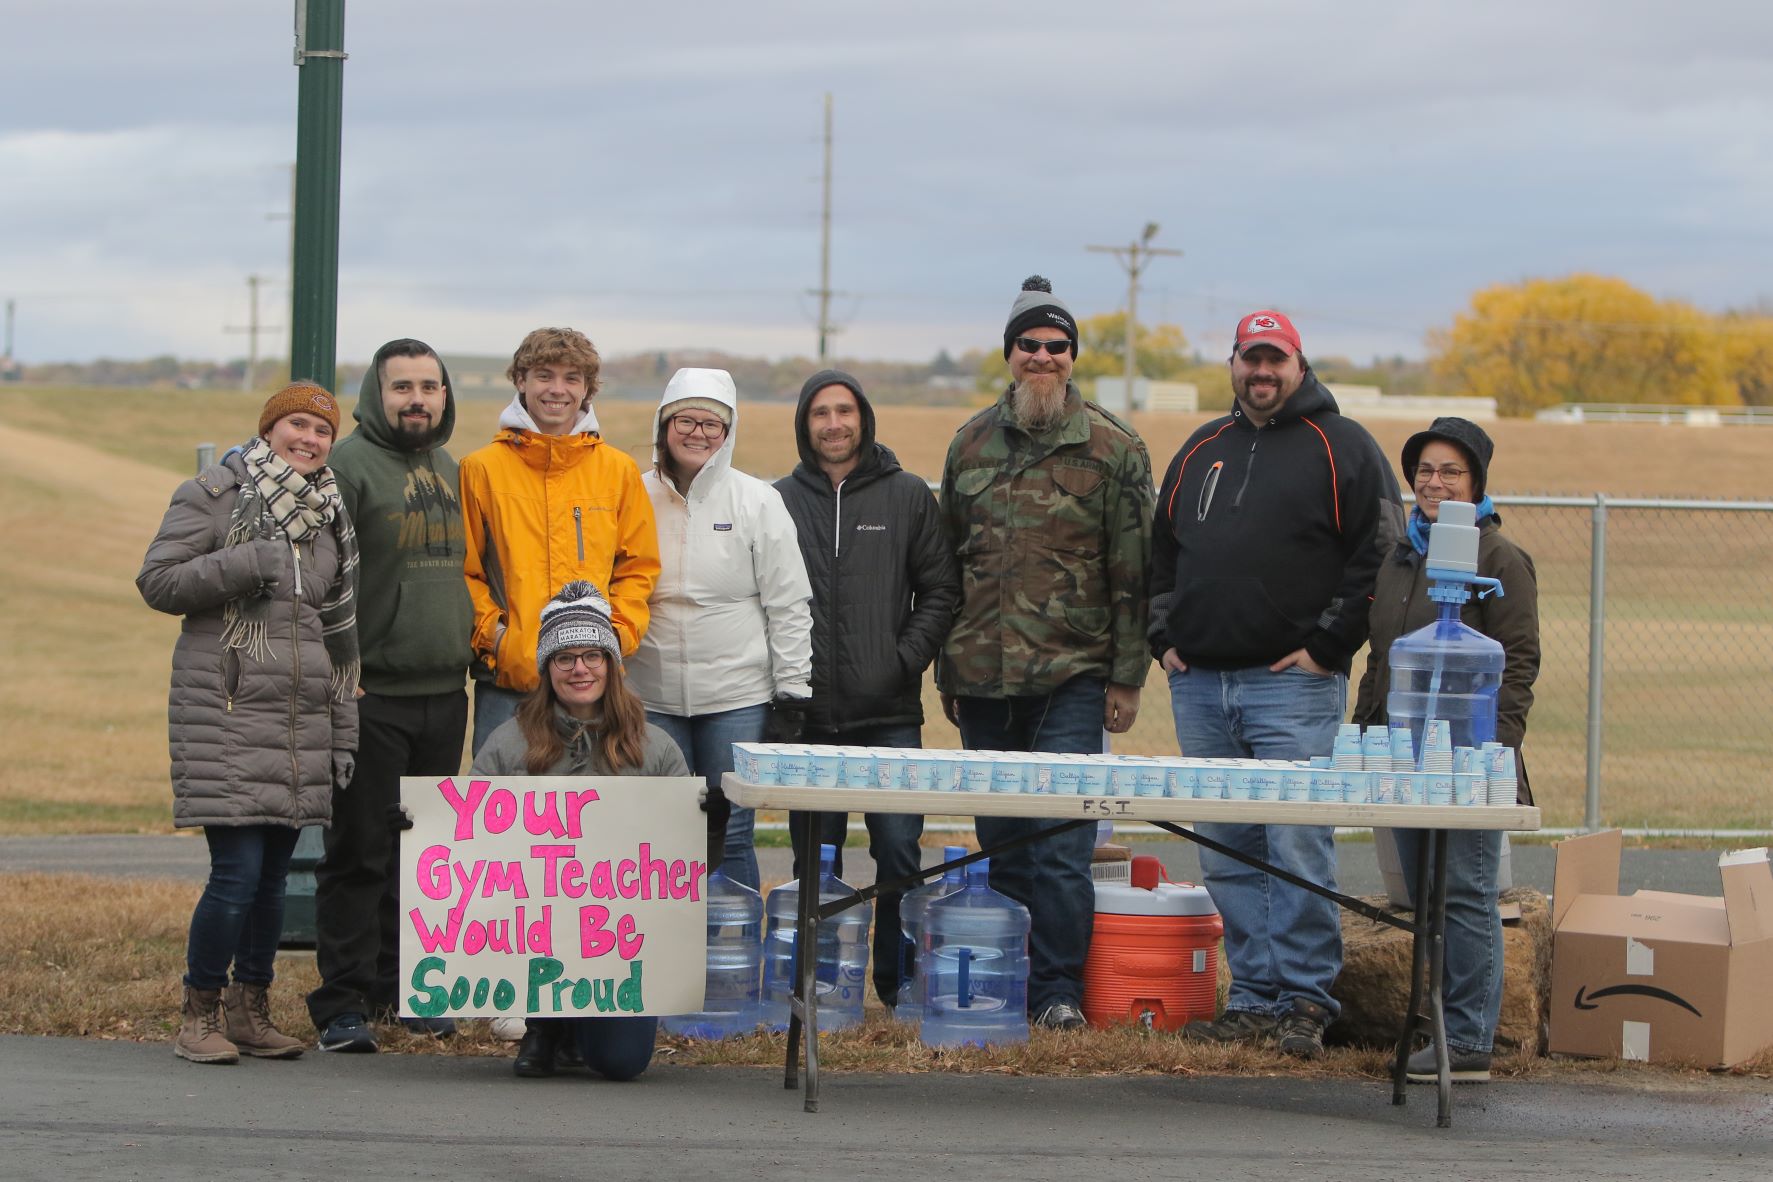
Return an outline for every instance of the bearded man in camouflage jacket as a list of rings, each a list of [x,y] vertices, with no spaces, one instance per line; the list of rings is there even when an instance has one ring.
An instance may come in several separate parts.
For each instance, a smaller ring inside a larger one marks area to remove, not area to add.
[[[962,571],[963,603],[937,667],[944,711],[969,749],[1094,753],[1104,750],[1104,731],[1123,734],[1133,723],[1147,669],[1144,633],[1147,605],[1145,578],[1154,495],[1147,449],[1133,429],[1084,399],[1069,381],[1078,346],[1076,320],[1043,278],[1028,279],[1013,304],[1003,339],[1013,381],[1000,400],[962,425],[947,454],[940,500],[944,525]],[[1064,1029],[1081,1026],[1082,972],[1093,926],[1092,828],[1080,827],[993,858],[990,885],[1030,909],[1029,1011],[1038,1024]],[[1050,826],[1047,820],[978,816],[977,834],[986,848]]]

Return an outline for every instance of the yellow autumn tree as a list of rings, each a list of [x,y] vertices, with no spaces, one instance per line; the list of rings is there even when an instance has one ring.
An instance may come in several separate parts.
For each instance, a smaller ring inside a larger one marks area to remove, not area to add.
[[[1501,413],[1519,415],[1563,403],[1733,404],[1739,401],[1713,317],[1682,301],[1658,300],[1621,279],[1577,273],[1566,277],[1497,285],[1479,291],[1449,329],[1430,333],[1431,364],[1438,383],[1449,392],[1496,397]]]
[[[1718,325],[1721,348],[1725,358],[1728,376],[1743,403],[1752,406],[1773,406],[1773,317],[1763,312],[1730,312],[1721,317]]]

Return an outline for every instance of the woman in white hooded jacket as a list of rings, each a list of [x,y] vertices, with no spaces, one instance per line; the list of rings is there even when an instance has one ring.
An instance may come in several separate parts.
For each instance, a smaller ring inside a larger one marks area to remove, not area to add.
[[[655,419],[653,468],[642,476],[657,522],[661,573],[650,600],[651,622],[626,667],[628,679],[646,707],[647,719],[674,739],[693,773],[706,777],[712,788],[732,766],[732,742],[795,739],[811,687],[811,591],[794,524],[778,492],[770,484],[731,468],[737,421],[737,395],[732,378],[724,369],[680,369],[668,383]],[[727,831],[725,871],[733,880],[758,888],[752,810],[734,807]]]

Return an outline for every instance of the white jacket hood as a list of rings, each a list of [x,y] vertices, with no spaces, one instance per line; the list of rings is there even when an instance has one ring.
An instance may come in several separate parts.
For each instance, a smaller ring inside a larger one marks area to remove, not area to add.
[[[537,425],[524,405],[520,394],[513,396],[511,401],[500,414],[498,424],[500,428],[525,430],[534,434],[545,434]],[[592,403],[588,402],[581,417],[568,434],[601,433],[599,423]]]
[[[738,403],[735,383],[727,370],[702,368],[682,368],[675,373],[667,384],[655,415],[653,434],[654,443],[653,462],[654,470],[667,485],[671,484],[662,463],[664,456],[661,442],[664,437],[666,409],[676,402],[692,398],[709,399],[728,407],[731,419],[721,445],[692,480],[690,493],[702,498],[731,468],[738,424]]]

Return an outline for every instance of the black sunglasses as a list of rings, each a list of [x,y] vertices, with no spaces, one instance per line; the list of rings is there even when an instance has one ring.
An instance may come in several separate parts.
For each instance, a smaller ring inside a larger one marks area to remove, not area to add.
[[[1027,337],[1016,337],[1013,342],[1016,347],[1025,353],[1036,354],[1044,349],[1049,355],[1057,356],[1070,351],[1071,345],[1069,339],[1063,338],[1045,341]]]

